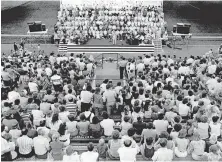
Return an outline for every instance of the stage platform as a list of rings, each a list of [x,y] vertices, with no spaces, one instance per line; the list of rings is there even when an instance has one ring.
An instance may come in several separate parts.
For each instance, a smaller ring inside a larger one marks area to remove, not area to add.
[[[62,52],[74,53],[78,52],[91,53],[136,53],[154,53],[154,46],[153,44],[149,44],[144,46],[124,45],[88,45],[87,46],[85,45],[65,44],[60,44],[59,47],[58,51],[64,53]]]

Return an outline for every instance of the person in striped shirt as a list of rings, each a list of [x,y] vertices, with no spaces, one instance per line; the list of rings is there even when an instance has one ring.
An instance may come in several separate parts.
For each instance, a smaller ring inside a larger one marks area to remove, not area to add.
[[[74,115],[76,118],[78,110],[77,107],[76,100],[74,100],[71,96],[68,100],[68,102],[66,104],[66,110],[70,112],[70,114]]]
[[[22,132],[22,136],[17,139],[16,143],[19,148],[19,152],[18,150],[20,157],[29,158],[33,156],[34,155],[33,146],[33,139],[28,137],[27,135],[28,131],[27,129],[23,129]]]

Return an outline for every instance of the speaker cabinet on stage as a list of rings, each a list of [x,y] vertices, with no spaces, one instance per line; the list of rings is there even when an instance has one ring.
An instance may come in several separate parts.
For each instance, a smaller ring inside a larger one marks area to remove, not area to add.
[[[132,42],[132,45],[139,45],[139,40],[138,39],[134,39]]]
[[[190,33],[190,29],[191,25],[186,23],[187,24],[182,23],[178,23],[177,26],[177,33],[182,34],[189,34]]]
[[[174,25],[173,28],[173,33],[177,33],[177,25]]]
[[[46,25],[44,24],[42,24],[42,31],[46,31]]]
[[[29,27],[29,31],[31,32],[35,32],[46,31],[46,27],[44,23],[43,25],[41,21],[34,21],[36,22],[32,22],[28,23]]]

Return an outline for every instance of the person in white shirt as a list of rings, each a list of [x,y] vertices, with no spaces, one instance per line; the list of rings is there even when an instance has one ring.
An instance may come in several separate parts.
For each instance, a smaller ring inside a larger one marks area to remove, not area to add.
[[[78,63],[80,71],[83,71],[86,65],[85,64],[81,58],[79,63]]]
[[[101,94],[102,93],[106,90],[106,86],[109,80],[107,79],[106,78],[100,86],[101,90]]]
[[[143,60],[144,65],[147,66],[150,64],[151,60],[149,55],[145,55],[145,58]]]
[[[137,75],[139,73],[143,73],[144,69],[145,69],[145,65],[141,62],[138,64],[137,65],[136,69],[137,67]]]
[[[116,103],[116,94],[114,90],[112,90],[110,84],[107,84],[106,86],[106,90],[103,94],[104,100],[104,102],[106,102],[107,111],[108,115],[112,115],[111,114]]]
[[[116,94],[119,94],[120,90],[124,87],[121,86],[121,82],[118,82],[116,88],[115,86],[115,90]]]
[[[20,95],[17,91],[17,89],[15,86],[14,90],[9,92],[8,94],[8,98],[9,102],[15,103],[13,102],[17,99],[20,99],[21,96]]]
[[[208,66],[207,70],[209,74],[214,74],[216,72],[217,66],[213,60],[212,63],[210,66]]]
[[[44,120],[44,116],[43,111],[39,110],[32,110],[31,113],[32,111],[33,119],[33,123],[35,126],[39,126],[40,125],[40,121]]]
[[[46,65],[45,72],[48,77],[51,77],[52,73],[52,71],[50,67],[47,66],[49,65]]]
[[[52,78],[51,76],[51,81],[53,85],[55,91],[58,92],[60,87],[61,87],[62,81],[62,80],[61,76],[57,75],[57,71],[54,71],[53,74]]]
[[[188,117],[190,114],[190,108],[191,107],[187,106],[188,100],[187,98],[184,98],[182,102],[182,103],[179,104],[179,106],[178,111],[180,116],[182,116],[182,118],[188,118]]]
[[[112,133],[114,130],[114,128],[115,124],[113,119],[109,119],[107,112],[103,112],[102,116],[103,118],[103,119],[100,123],[101,126],[104,130],[104,135],[108,137],[112,135]]]
[[[218,82],[217,81],[213,75],[212,78],[211,78],[206,82],[207,88],[210,90],[208,91],[212,91],[217,88],[218,87],[216,87]]]
[[[94,150],[94,146],[93,143],[89,143],[87,147],[88,151],[81,154],[81,159],[80,157],[81,161],[82,162],[97,162],[99,157],[99,154],[98,153],[93,151]]]
[[[1,139],[1,161],[12,161],[12,157],[11,152],[12,151],[15,149],[11,147],[10,146],[7,140],[2,136]],[[4,132],[6,128],[5,125],[2,124],[1,127],[1,133],[3,136],[3,132]]]
[[[163,138],[161,138],[159,143],[161,147],[161,148],[158,149],[154,154],[152,158],[153,162],[166,161],[170,162],[171,161],[173,160],[173,151],[170,149],[168,149],[166,148],[167,144],[167,139]]]
[[[30,92],[33,93],[34,92],[38,92],[38,85],[35,83],[33,78],[31,78],[28,84]]]
[[[38,159],[47,159],[48,155],[48,151],[50,150],[49,140],[45,137],[44,136],[44,131],[41,129],[39,129],[38,132],[38,136],[33,139],[34,147],[35,154]]]
[[[182,63],[180,68],[178,70],[178,74],[190,75],[188,74],[190,74],[190,70],[188,66],[187,68],[184,64],[185,63]]]
[[[164,131],[167,131],[167,129],[169,125],[168,121],[166,120],[164,120],[164,114],[159,114],[158,116],[158,120],[155,120],[153,123],[153,124],[155,127],[158,134],[159,134]]]
[[[72,146],[68,146],[66,149],[66,155],[63,155],[63,161],[66,162],[70,161],[75,162],[80,162],[80,154],[79,156],[77,152],[74,152],[74,148]]]
[[[136,161],[137,149],[136,147],[131,147],[132,143],[132,141],[127,139],[127,140],[124,141],[124,147],[119,148],[118,151],[120,158],[120,162],[134,162]]]
[[[87,90],[82,91],[80,95],[81,101],[81,112],[85,112],[86,109],[89,109],[93,96],[92,92],[91,94],[92,87],[91,86],[87,86],[86,89]]]

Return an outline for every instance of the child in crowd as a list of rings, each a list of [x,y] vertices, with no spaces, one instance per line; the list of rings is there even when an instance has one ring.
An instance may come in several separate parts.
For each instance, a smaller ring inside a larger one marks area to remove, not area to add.
[[[80,162],[80,155],[79,157],[78,152],[74,151],[73,147],[72,146],[68,146],[65,151],[66,151],[66,155],[63,156],[63,161],[65,162],[69,161],[76,162]]]
[[[105,144],[105,140],[106,139],[102,138],[99,140],[99,144],[97,146],[97,151],[99,154],[99,158],[104,159],[106,159],[106,155],[108,148],[109,147]]]

